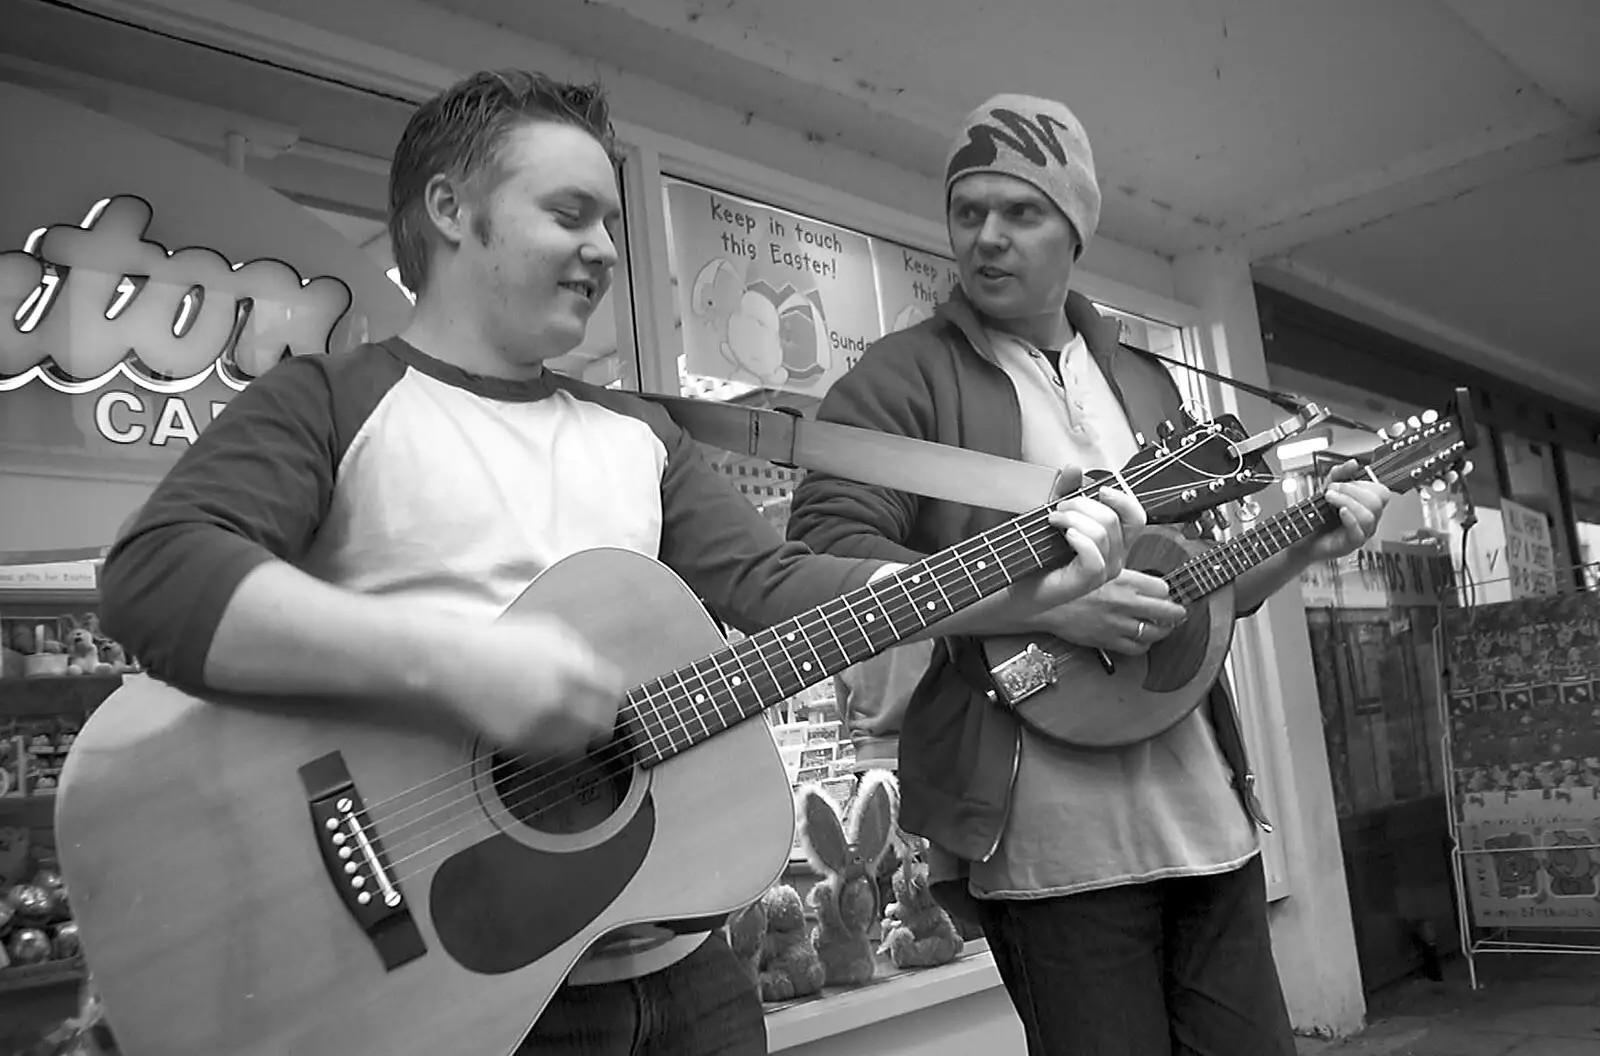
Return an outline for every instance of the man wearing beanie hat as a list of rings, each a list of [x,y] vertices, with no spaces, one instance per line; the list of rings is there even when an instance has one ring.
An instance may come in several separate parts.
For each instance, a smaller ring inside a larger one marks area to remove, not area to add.
[[[900,718],[901,826],[933,842],[935,893],[953,913],[980,921],[1035,1056],[1293,1056],[1294,1044],[1271,949],[1257,827],[1265,827],[1231,699],[1220,681],[1203,707],[1173,729],[1142,744],[1111,751],[1077,751],[1040,738],[986,696],[987,671],[975,638],[942,638]],[[945,172],[946,219],[961,282],[932,319],[880,339],[827,394],[818,417],[1047,465],[1119,469],[1162,421],[1182,421],[1179,389],[1159,362],[1119,343],[1119,328],[1070,287],[1073,267],[1096,232],[1101,204],[1092,151],[1080,121],[1060,102],[1001,94],[968,115],[949,152]],[[818,551],[909,562],[1005,522],[1006,515],[811,472],[795,492],[788,531]],[[1085,598],[982,633],[1045,633],[1116,656],[1142,654],[1186,616],[1157,577],[1130,570]],[[1340,529],[1281,555],[1237,579],[1238,609],[1245,616],[1312,562],[1350,554],[1373,533],[1389,493],[1375,484],[1350,481],[1353,463],[1338,470],[1327,500],[1341,511]]]

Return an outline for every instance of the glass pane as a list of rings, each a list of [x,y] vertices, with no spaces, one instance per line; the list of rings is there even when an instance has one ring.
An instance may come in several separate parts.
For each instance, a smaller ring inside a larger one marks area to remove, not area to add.
[[[1569,492],[1577,534],[1577,546],[1584,586],[1590,590],[1600,590],[1600,458],[1584,454],[1563,451]]]
[[[1468,505],[1460,489],[1442,492],[1426,489],[1396,494],[1369,545],[1342,560],[1315,565],[1302,574],[1301,585],[1338,815],[1343,819],[1444,793],[1444,776],[1436,748],[1442,735],[1432,638],[1438,603],[1448,594],[1452,564],[1459,560]],[[1350,456],[1369,451],[1383,442],[1375,433],[1327,423],[1279,449],[1286,500],[1296,503],[1321,493],[1330,471]],[[1380,428],[1425,410],[1402,405],[1308,376],[1274,369],[1272,383],[1311,398],[1338,416]],[[1467,534],[1467,548],[1478,554],[1485,581],[1498,562],[1498,497],[1491,449],[1484,442],[1472,457],[1471,491],[1477,503],[1477,526]]]
[[[1504,432],[1499,435],[1506,468],[1505,490],[1508,498],[1535,514],[1533,527],[1542,535],[1548,533],[1548,550],[1527,544],[1532,532],[1515,533],[1506,552],[1506,566],[1500,575],[1511,576],[1510,596],[1519,596],[1542,592],[1549,587],[1562,592],[1573,586],[1571,570],[1575,563],[1562,511],[1559,484],[1556,474],[1554,453],[1549,444],[1532,442],[1512,432]],[[1543,525],[1537,523],[1538,515],[1542,515]]]

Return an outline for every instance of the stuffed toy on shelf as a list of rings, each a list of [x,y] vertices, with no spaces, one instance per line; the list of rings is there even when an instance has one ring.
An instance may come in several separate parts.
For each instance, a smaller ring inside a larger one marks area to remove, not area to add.
[[[821,990],[825,981],[824,969],[811,937],[807,932],[801,897],[791,885],[779,884],[768,890],[758,904],[765,921],[758,966],[758,983],[762,1000],[768,1002],[784,1001],[815,994]]]
[[[845,818],[841,819],[833,800],[818,786],[803,786],[798,792],[801,820],[801,839],[808,861],[824,877],[812,887],[809,898],[819,920],[812,936],[830,986],[858,986],[871,980],[877,964],[869,931],[878,920],[879,908],[876,879],[890,845],[893,822],[892,779],[882,772],[874,772],[863,779]]]
[[[933,899],[929,883],[928,840],[907,832],[899,824],[900,797],[897,781],[886,771],[883,778],[891,800],[891,842],[899,861],[890,881],[895,900],[886,907],[881,927],[882,939],[878,952],[888,956],[895,966],[901,969],[931,967],[948,963],[960,955],[965,943],[949,914]]]

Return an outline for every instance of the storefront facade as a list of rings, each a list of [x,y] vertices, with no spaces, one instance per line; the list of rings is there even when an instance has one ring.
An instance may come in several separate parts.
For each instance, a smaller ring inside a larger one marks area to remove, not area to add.
[[[1257,288],[1270,376],[1277,387],[1317,400],[1349,419],[1379,427],[1443,403],[1456,385],[1473,389],[1480,433],[1468,482],[1475,521],[1459,495],[1401,496],[1370,547],[1334,568],[1315,569],[1302,580],[1301,596],[1313,645],[1319,695],[1364,985],[1371,991],[1433,964],[1436,957],[1459,950],[1458,910],[1474,920],[1473,906],[1460,906],[1451,865],[1450,795],[1482,790],[1445,769],[1446,706],[1441,700],[1440,671],[1448,665],[1435,637],[1439,604],[1482,605],[1595,589],[1600,569],[1600,416],[1450,359],[1274,289]],[[1289,487],[1313,488],[1329,465],[1374,446],[1372,434],[1334,426],[1308,437],[1301,453],[1284,461]],[[1581,761],[1569,780],[1581,791],[1595,779]],[[1511,777],[1504,791],[1528,787]]]
[[[38,2],[29,54],[6,56],[0,80],[42,90],[44,100],[87,99],[96,119],[206,155],[213,190],[169,189],[195,203],[181,226],[151,228],[167,248],[208,247],[235,264],[261,259],[284,261],[304,280],[337,275],[350,290],[350,306],[335,326],[307,338],[334,350],[353,339],[395,332],[406,309],[403,292],[384,275],[392,264],[382,232],[386,154],[412,105],[472,69],[516,65],[608,84],[617,113],[627,230],[616,284],[586,343],[563,367],[601,384],[719,398],[759,391],[804,407],[804,388],[769,389],[771,374],[697,369],[695,284],[713,262],[683,222],[692,202],[782,225],[860,240],[868,259],[899,260],[909,300],[860,310],[864,331],[814,349],[809,362],[786,361],[785,374],[798,376],[824,358],[842,369],[855,343],[887,330],[942,280],[938,262],[948,254],[936,182],[740,113],[736,107],[685,95],[501,29],[402,0],[319,5],[294,3],[189,5],[172,0],[97,0],[74,11]],[[1285,591],[1239,627],[1231,665],[1268,812],[1278,826],[1265,843],[1275,945],[1295,1025],[1304,1032],[1346,1033],[1361,1025],[1363,1001],[1306,616],[1300,599]],[[104,546],[174,456],[226,401],[228,377],[173,392],[168,372],[130,386],[107,380],[81,392],[62,391],[39,377],[0,394],[12,422],[28,391],[33,424],[70,419],[92,454],[34,449],[26,461],[7,449],[0,550],[69,550]],[[799,1053],[1022,1053],[1021,1030],[979,942],[957,962],[769,1011],[771,1049]],[[1079,289],[1129,320],[1131,340],[1247,381],[1270,381],[1248,261],[1230,251],[1205,249],[1171,260],[1100,238],[1083,260]],[[162,168],[158,150],[139,148],[152,157],[149,170],[79,163],[68,187],[46,171],[28,185],[40,200],[79,202],[5,231],[8,251],[28,249],[32,227],[77,223],[95,202],[120,195],[152,197],[186,161]],[[211,67],[282,88],[269,116],[231,114],[225,93],[201,105],[185,87],[177,54],[200,76]],[[1282,416],[1262,401],[1184,375],[1179,382],[1210,412],[1236,412],[1255,430]],[[104,46],[144,48],[162,72],[136,84],[138,62],[121,69],[72,55],[90,36]],[[727,471],[759,505],[780,505],[788,482],[768,466],[729,464]],[[231,214],[251,193],[226,190],[232,180],[273,188],[297,220],[262,213],[254,226]],[[7,109],[7,121],[52,121],[49,103]],[[1280,492],[1260,496],[1266,514],[1285,500]],[[161,223],[182,205],[154,202]]]

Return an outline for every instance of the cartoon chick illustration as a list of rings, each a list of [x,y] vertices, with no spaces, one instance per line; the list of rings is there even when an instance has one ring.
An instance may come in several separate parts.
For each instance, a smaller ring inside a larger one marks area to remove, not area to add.
[[[728,321],[738,308],[745,286],[744,280],[733,264],[724,258],[718,257],[709,261],[698,273],[692,291],[692,308],[695,315],[709,324],[714,333],[725,340]]]
[[[748,375],[761,384],[778,387],[788,380],[788,372],[783,363],[784,355],[778,309],[772,300],[761,291],[753,288],[744,291],[739,300],[739,308],[727,322],[727,337],[721,349],[723,356],[738,369],[738,373]]]

